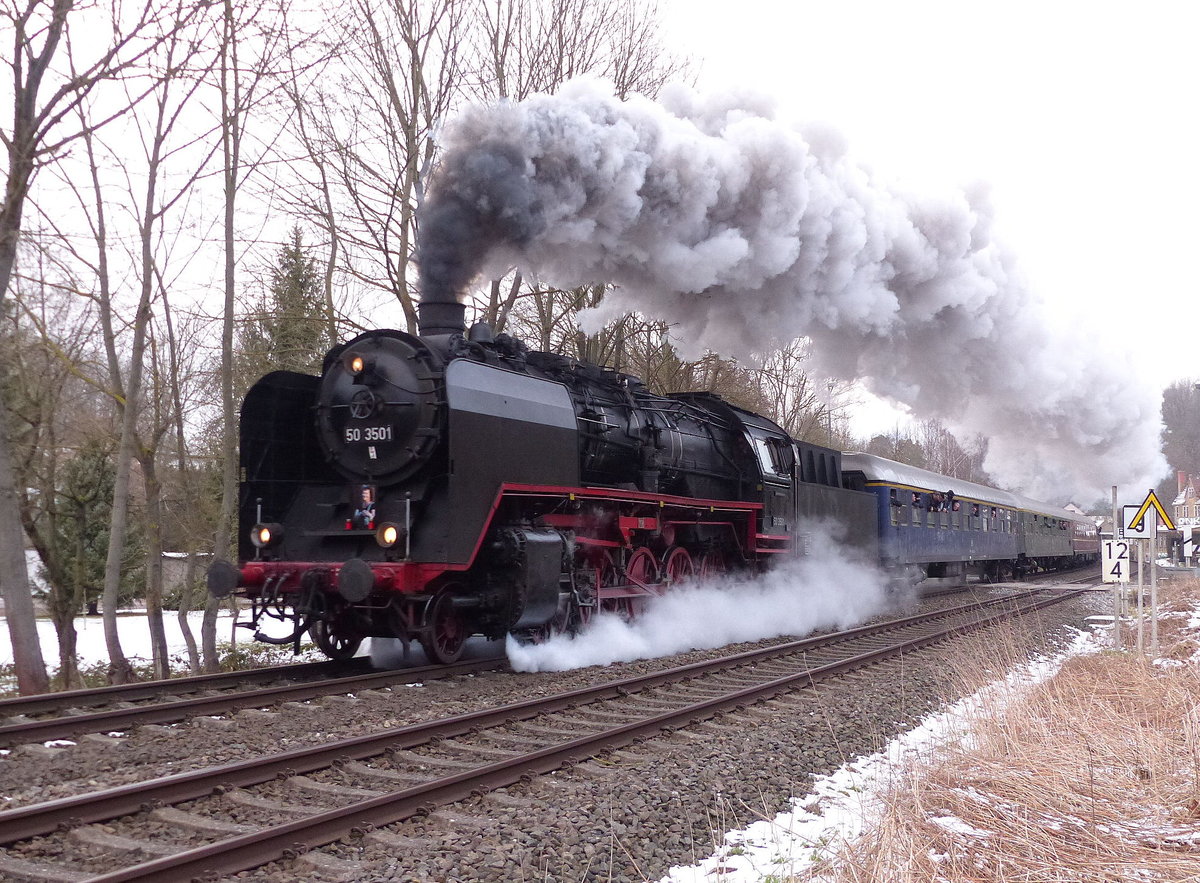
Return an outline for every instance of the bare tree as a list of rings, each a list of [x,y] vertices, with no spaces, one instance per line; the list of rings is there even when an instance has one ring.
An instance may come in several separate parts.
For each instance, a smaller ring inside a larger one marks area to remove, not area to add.
[[[889,432],[876,435],[863,445],[866,452],[920,468],[927,468],[924,449],[909,431],[897,425]]]
[[[178,330],[169,295],[169,287],[164,285],[161,291],[163,323],[166,339],[170,404],[169,411],[173,418],[174,466],[174,484],[177,497],[173,521],[177,526],[176,535],[181,538],[180,548],[187,553],[187,567],[180,593],[177,616],[178,624],[187,649],[190,670],[194,674],[202,673],[202,662],[198,646],[188,620],[188,614],[192,606],[200,553],[209,547],[199,538],[212,536],[216,519],[203,492],[203,476],[195,465],[189,450],[183,414],[199,405],[186,397],[184,378],[196,373],[191,364],[194,360],[200,331],[193,322]],[[197,384],[188,384],[194,390]]]
[[[618,96],[625,97],[635,92],[652,97],[669,81],[686,79],[690,74],[690,62],[666,50],[661,36],[661,20],[656,2],[617,0],[479,0],[471,31],[475,57],[482,59],[477,75],[463,83],[471,97],[488,102],[503,98],[521,100],[536,92],[554,92],[570,79],[588,73],[611,81]],[[603,294],[603,287],[590,286],[560,293],[523,280],[519,272],[491,281],[484,296],[479,299],[478,319],[504,331],[518,298],[535,296],[542,302],[534,307],[542,316],[555,312],[572,313],[571,301]],[[551,308],[545,302],[548,297],[564,297],[568,302]],[[620,324],[628,333],[641,324]]]
[[[0,375],[10,420],[22,526],[40,561],[48,588],[47,606],[59,637],[59,680],[64,687],[79,686],[74,618],[82,610],[89,550],[84,548],[101,509],[107,518],[107,502],[100,499],[102,482],[87,478],[99,458],[87,456],[88,447],[104,446],[110,428],[104,414],[96,412],[96,389],[90,383],[95,317],[82,307],[70,277],[41,243],[26,236],[22,251],[37,253],[25,259],[30,275],[15,274],[4,329],[0,331]]]
[[[836,383],[831,388],[827,380],[823,391],[807,372],[805,367],[811,351],[811,343],[806,339],[798,339],[766,356],[761,366],[755,372],[765,403],[764,411],[796,438],[825,443],[831,442],[833,418],[837,400],[836,394],[845,395],[845,385]]]
[[[109,40],[88,59],[73,57],[61,71],[52,66],[72,22],[73,0],[7,0],[0,11],[13,36],[13,50],[6,65],[6,88],[12,88],[14,114],[11,128],[0,129],[0,139],[7,153],[7,173],[0,213],[0,290],[6,298],[16,261],[24,208],[36,171],[54,160],[83,132],[62,125],[79,105],[90,98],[101,84],[115,79],[140,62],[156,43],[155,27],[158,15],[152,2],[125,15],[113,10],[105,27],[97,28],[94,18],[87,26],[95,33],[109,33]],[[6,410],[0,405],[0,588],[3,592],[19,687],[23,693],[47,689],[48,682],[37,636],[23,553],[19,508],[8,442],[9,422]],[[122,105],[95,124],[100,125],[127,109]],[[80,45],[97,45],[90,38]]]
[[[991,482],[981,465],[987,449],[986,439],[978,434],[964,446],[940,420],[930,418],[919,422],[916,429],[916,439],[924,452],[926,467],[944,475],[987,484]]]
[[[71,217],[85,224],[91,235],[87,246],[74,230],[63,230],[60,238],[71,245],[75,261],[94,276],[92,297],[97,309],[107,364],[106,378],[97,381],[114,406],[120,424],[103,595],[105,638],[110,657],[110,677],[117,683],[128,681],[132,672],[121,648],[116,616],[129,521],[133,462],[139,460],[154,489],[152,460],[164,430],[161,418],[144,438],[139,434],[145,363],[156,291],[161,279],[156,250],[164,233],[163,218],[197,181],[213,147],[195,149],[186,159],[191,171],[182,180],[170,175],[171,187],[165,187],[167,161],[206,139],[171,136],[200,83],[191,67],[205,44],[205,22],[194,5],[181,3],[173,9],[161,10],[148,29],[149,49],[140,56],[138,67],[125,70],[117,87],[106,91],[103,102],[78,103],[74,108],[86,163],[85,175],[64,162],[58,170],[59,179],[75,194],[79,204]],[[165,663],[165,636],[152,585],[149,616],[156,659]],[[108,104],[121,109],[120,146],[106,145],[100,131]],[[119,253],[127,239],[110,233],[110,211],[131,217],[136,227],[129,253]],[[131,317],[122,316],[124,305],[117,293],[128,288],[138,291]],[[131,279],[113,278],[112,267],[129,268]],[[51,219],[54,210],[42,210],[43,218]],[[131,143],[143,146],[140,158]]]
[[[296,111],[293,129],[314,170],[312,176],[320,188],[304,207],[306,221],[321,226],[330,237],[330,247],[339,249],[343,271],[366,289],[384,293],[400,304],[408,330],[416,330],[416,311],[411,266],[415,210],[436,151],[435,132],[461,95],[463,74],[461,56],[467,5],[455,0],[357,0],[326,25],[341,53],[324,67],[321,82],[298,78],[293,89]],[[300,94],[299,83],[311,84]]]
[[[220,135],[224,205],[223,236],[224,297],[221,338],[220,377],[222,421],[220,456],[223,465],[221,507],[214,542],[214,556],[229,555],[237,500],[237,415],[233,374],[237,295],[237,269],[239,260],[238,219],[239,196],[246,180],[261,166],[270,150],[271,138],[253,155],[248,155],[249,129],[258,109],[279,86],[287,65],[280,57],[286,49],[287,14],[283,8],[268,10],[256,5],[244,8],[228,0],[222,2],[217,85],[220,99]],[[217,600],[209,597],[202,628],[202,647],[205,670],[219,670],[216,638]]]

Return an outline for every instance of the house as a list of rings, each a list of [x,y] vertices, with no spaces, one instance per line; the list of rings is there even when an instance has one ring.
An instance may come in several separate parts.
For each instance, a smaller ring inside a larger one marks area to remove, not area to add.
[[[1190,533],[1191,528],[1200,527],[1200,481],[1194,476],[1185,472],[1177,471],[1178,493],[1172,502],[1172,514],[1177,528],[1183,530],[1185,534]]]
[[[1172,503],[1172,513],[1179,535],[1173,542],[1172,557],[1182,562],[1189,562],[1194,566],[1200,565],[1200,481],[1198,477],[1185,472],[1177,471],[1178,492]]]

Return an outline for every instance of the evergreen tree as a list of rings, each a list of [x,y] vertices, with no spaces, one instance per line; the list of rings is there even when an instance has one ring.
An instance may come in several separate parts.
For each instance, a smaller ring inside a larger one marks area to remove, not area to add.
[[[321,281],[313,260],[305,254],[302,229],[296,227],[291,230],[288,242],[281,247],[258,292],[257,302],[248,307],[247,318],[239,324],[235,349],[233,374],[235,397],[240,398],[253,383],[270,371],[287,370],[313,374],[318,373],[330,340],[329,325]]]
[[[1195,475],[1200,473],[1200,385],[1190,379],[1175,382],[1164,390],[1161,412],[1165,429],[1163,451],[1172,469]],[[1174,488],[1175,477],[1172,473],[1162,484]]]
[[[270,370],[284,369],[310,373],[318,370],[327,347],[326,322],[322,285],[313,260],[305,254],[302,230],[297,226],[292,229],[290,239],[279,251],[276,266],[272,268],[267,296],[267,308],[260,325],[266,361]]]

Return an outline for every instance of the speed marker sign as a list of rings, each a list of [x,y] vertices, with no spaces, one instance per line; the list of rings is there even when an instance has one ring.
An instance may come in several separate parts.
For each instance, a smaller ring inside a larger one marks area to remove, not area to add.
[[[1123,540],[1106,540],[1101,543],[1102,551],[1102,574],[1104,583],[1126,583],[1130,581],[1130,573],[1132,560],[1131,543]]]

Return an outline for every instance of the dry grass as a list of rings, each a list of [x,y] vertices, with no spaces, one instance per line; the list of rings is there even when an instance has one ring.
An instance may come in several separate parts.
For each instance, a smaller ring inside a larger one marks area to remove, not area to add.
[[[934,760],[919,761],[898,772],[883,796],[883,814],[866,834],[808,872],[784,879],[838,881],[1015,881],[1200,881],[1200,661],[1194,657],[1199,644],[1184,612],[1200,594],[1200,583],[1193,581],[1164,588],[1159,597],[1165,614],[1160,622],[1161,662],[1152,664],[1133,653],[1107,652],[1070,659],[1055,677],[973,720],[967,744],[945,750]],[[999,657],[963,661],[960,676],[981,685],[1007,664],[1002,647]]]

